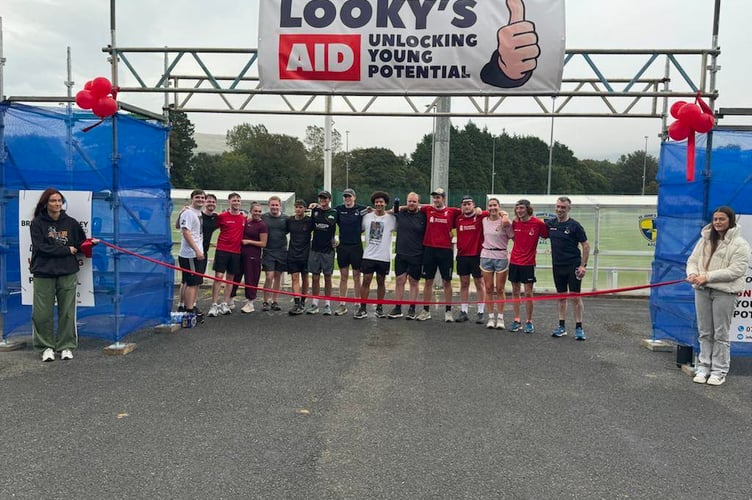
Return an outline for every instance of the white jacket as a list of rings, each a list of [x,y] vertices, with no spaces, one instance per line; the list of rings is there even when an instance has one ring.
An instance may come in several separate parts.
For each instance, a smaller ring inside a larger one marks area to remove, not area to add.
[[[686,272],[688,276],[694,274],[698,275],[705,274],[707,278],[707,282],[704,287],[716,289],[728,293],[738,293],[745,289],[745,276],[748,268],[750,257],[750,246],[742,237],[740,233],[740,226],[728,229],[724,239],[718,241],[718,245],[708,265],[708,257],[711,249],[710,236],[712,225],[708,224],[701,230],[701,237],[694,248],[687,262]]]

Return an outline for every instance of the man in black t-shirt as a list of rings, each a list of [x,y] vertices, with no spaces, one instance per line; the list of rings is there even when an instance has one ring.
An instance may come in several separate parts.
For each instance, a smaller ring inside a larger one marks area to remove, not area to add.
[[[320,295],[320,276],[323,272],[325,285],[325,296],[331,296],[332,286],[332,275],[334,267],[334,241],[337,219],[337,213],[331,206],[331,194],[327,191],[321,191],[318,196],[318,204],[311,204],[311,217],[313,221],[313,236],[311,242],[311,249],[309,254],[308,269],[312,276],[312,294],[316,296]],[[318,299],[313,299],[311,303],[306,310],[306,314],[315,314],[319,313]],[[330,300],[327,299],[323,308],[323,315],[332,315]]]
[[[394,213],[397,220],[397,228],[395,266],[396,281],[395,290],[395,299],[401,301],[404,296],[405,283],[409,280],[409,297],[410,305],[405,318],[412,320],[416,318],[415,305],[419,292],[419,280],[421,275],[424,246],[423,242],[426,225],[426,215],[420,210],[418,193],[412,192],[407,195],[407,210],[399,210],[399,202],[395,199]],[[401,305],[396,305],[388,315],[389,319],[402,317]]]
[[[289,311],[289,315],[298,315],[304,313],[305,301],[305,296],[308,292],[308,277],[307,268],[313,228],[313,223],[311,218],[305,215],[306,209],[305,201],[299,199],[294,202],[295,214],[286,220],[287,230],[289,234],[289,242],[286,267],[291,276],[293,293],[298,294],[294,298],[294,307]]]
[[[280,290],[282,273],[286,271],[287,251],[287,216],[282,213],[281,206],[281,198],[275,195],[269,198],[268,202],[269,212],[261,216],[268,228],[268,237],[267,246],[263,249],[262,269],[265,273],[265,280],[263,285],[264,289]],[[281,309],[277,302],[278,294],[264,291],[263,298],[262,311],[272,310],[277,311]]]
[[[354,190],[348,188],[343,191],[343,204],[335,207],[337,214],[337,223],[339,227],[339,239],[337,247],[337,261],[340,273],[340,280],[339,293],[341,297],[347,297],[348,284],[349,270],[352,268],[354,292],[357,298],[361,285],[361,274],[360,269],[363,252],[363,247],[361,238],[363,217],[368,211],[367,207],[355,203],[356,195]],[[346,314],[348,310],[345,302],[341,302],[334,314],[338,316]]]

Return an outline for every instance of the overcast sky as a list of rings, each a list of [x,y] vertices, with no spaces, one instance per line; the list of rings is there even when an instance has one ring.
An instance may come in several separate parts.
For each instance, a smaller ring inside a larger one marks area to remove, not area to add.
[[[5,64],[3,93],[7,96],[65,95],[66,46],[72,47],[74,94],[89,79],[99,75],[110,76],[109,63],[101,48],[110,43],[109,2],[101,0],[2,0],[1,10]],[[710,49],[714,0],[569,0],[566,5],[566,47],[570,49]],[[171,47],[257,47],[258,0],[172,0],[165,2],[138,0],[118,0],[117,5],[117,42],[119,46]],[[661,120],[619,119],[557,119],[554,128],[554,139],[569,146],[579,158],[616,158],[620,155],[642,149],[647,135],[650,154],[658,155]],[[717,85],[720,95],[715,107],[752,107],[748,82],[752,71],[748,51],[752,44],[748,0],[722,0],[719,43],[722,50]],[[335,117],[335,127],[344,136],[349,131],[349,148],[382,146],[409,155],[423,136],[432,131],[432,120],[428,118],[411,119]],[[198,132],[223,134],[234,125],[243,122],[264,123],[270,131],[303,137],[308,124],[324,125],[324,117],[308,117],[193,114],[191,118]],[[511,134],[536,135],[548,143],[551,120],[546,118],[511,119],[507,118],[477,119],[473,122],[498,135],[504,130]],[[122,99],[161,112],[162,98],[126,95]],[[154,84],[163,64],[161,58],[138,64],[138,70],[150,74],[149,83]],[[626,67],[622,75],[612,71],[606,76],[631,78],[647,57],[617,63]],[[468,118],[452,118],[452,124],[462,127]],[[700,73],[695,64],[687,68],[694,79]],[[664,67],[662,62],[654,67],[660,75]],[[460,109],[464,103],[453,102],[453,110]],[[606,67],[608,61],[595,58]]]

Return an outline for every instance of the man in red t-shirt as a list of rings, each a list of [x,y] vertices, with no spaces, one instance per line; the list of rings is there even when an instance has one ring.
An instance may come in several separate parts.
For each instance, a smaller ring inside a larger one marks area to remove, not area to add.
[[[477,310],[477,323],[482,324],[485,307],[485,288],[480,267],[480,256],[483,239],[483,225],[482,221],[488,213],[476,214],[474,202],[471,196],[465,195],[461,202],[461,214],[455,219],[457,252],[457,272],[460,277],[460,290],[461,310],[459,315],[456,319],[457,323],[468,321],[468,304],[470,280],[471,275],[474,281],[478,303]]]
[[[526,300],[526,319],[523,332],[531,334],[535,332],[532,320],[533,312],[533,287],[536,280],[535,276],[536,256],[539,238],[548,238],[548,228],[543,221],[533,216],[533,210],[529,200],[521,199],[515,205],[514,209],[515,217],[512,223],[514,234],[514,244],[510,255],[509,280],[512,284],[514,320],[510,328],[512,332],[520,331],[523,327],[521,321],[521,306],[519,301],[521,293],[521,286],[524,282]]]
[[[445,206],[446,194],[442,188],[436,188],[431,194],[431,205],[421,206],[421,210],[426,216],[426,226],[423,243],[424,247],[422,276],[425,280],[424,289],[424,302],[430,302],[435,275],[438,269],[442,277],[445,303],[451,302],[452,294],[451,284],[453,265],[453,258],[452,231],[456,217],[461,213],[459,208]],[[429,305],[424,305],[423,311],[416,317],[417,321],[424,321],[431,318]],[[445,322],[454,322],[451,310],[451,305],[446,304],[445,309]]]
[[[220,213],[217,218],[216,226],[219,230],[219,235],[217,241],[213,268],[215,272],[215,279],[212,288],[212,304],[208,312],[208,317],[215,317],[219,314],[230,314],[232,301],[231,296],[232,286],[225,284],[224,293],[224,302],[217,304],[221,284],[219,280],[226,279],[231,282],[241,271],[241,243],[246,217],[241,211],[241,196],[237,193],[232,193],[228,196],[229,210]]]

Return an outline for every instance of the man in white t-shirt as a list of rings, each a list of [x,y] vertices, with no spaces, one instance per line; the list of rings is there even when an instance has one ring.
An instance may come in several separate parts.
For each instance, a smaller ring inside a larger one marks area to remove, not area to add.
[[[390,272],[391,250],[391,234],[396,228],[396,219],[394,215],[386,213],[386,207],[390,200],[389,194],[378,190],[371,195],[371,201],[374,211],[365,215],[362,222],[365,238],[365,247],[361,264],[362,282],[360,292],[360,296],[363,301],[367,300],[370,290],[370,286],[374,273],[376,274],[377,288],[377,297],[380,302],[385,296],[385,277]],[[359,320],[367,317],[366,303],[362,302],[354,317]],[[376,317],[381,318],[385,317],[382,304],[377,304],[376,311]]]
[[[203,190],[193,190],[191,194],[191,202],[190,207],[182,212],[179,218],[179,225],[181,232],[181,242],[179,254],[179,265],[183,270],[182,281],[185,285],[181,301],[186,307],[185,311],[189,313],[195,313],[194,307],[199,287],[203,280],[201,275],[205,273],[206,267],[206,260],[203,251],[203,238],[201,218],[201,210],[205,202],[205,194]]]

